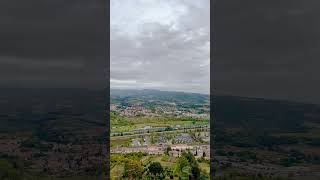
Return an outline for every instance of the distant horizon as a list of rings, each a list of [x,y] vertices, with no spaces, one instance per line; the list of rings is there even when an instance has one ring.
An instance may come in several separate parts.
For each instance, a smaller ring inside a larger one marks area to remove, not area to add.
[[[274,98],[258,96],[250,96],[238,95],[226,92],[218,91],[214,91],[217,93],[211,94],[214,96],[221,96],[234,97],[252,99],[258,99],[270,101],[279,101],[291,103],[297,103],[313,105],[320,105],[320,104],[319,104],[312,102],[308,102],[296,100],[287,99],[281,98],[283,99],[278,98]],[[111,88],[110,86],[110,90],[127,90],[138,91],[149,90],[156,91],[169,92],[188,93],[192,94],[211,95],[210,93],[203,93],[188,91],[169,90],[158,89],[150,88],[132,89],[134,88]]]
[[[126,90],[131,91],[129,90],[135,91],[139,91],[148,90],[155,91],[170,92],[186,93],[197,94],[206,95],[210,95],[210,91],[209,93],[203,93],[191,91],[175,90],[166,90],[162,89],[148,88],[135,89],[133,88],[111,88],[110,86],[110,90]]]

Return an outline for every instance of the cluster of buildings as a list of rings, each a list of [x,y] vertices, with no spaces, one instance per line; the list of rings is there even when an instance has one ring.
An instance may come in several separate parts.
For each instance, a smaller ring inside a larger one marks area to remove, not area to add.
[[[135,106],[124,107],[120,108],[119,106],[115,105],[110,105],[110,111],[112,111],[120,113],[120,115],[128,117],[143,116],[156,116],[156,114],[151,112],[151,110],[139,105]]]
[[[174,139],[176,143],[190,143],[194,142],[194,139],[188,134],[183,134],[176,136]]]
[[[143,116],[152,116],[153,113],[148,109],[144,107],[140,106],[135,106],[131,107],[128,107],[122,111],[120,111],[120,113],[121,115],[130,117],[142,115]]]
[[[118,113],[123,116],[130,117],[140,116],[155,117],[159,117],[162,115],[178,117],[189,117],[197,119],[209,119],[210,117],[210,113],[209,108],[189,109],[185,108],[179,109],[175,106],[170,105],[166,106],[162,106],[158,105],[157,107],[152,110],[147,108],[142,105],[136,105],[130,106],[124,107],[126,106],[120,106],[113,104],[110,105],[110,110]]]
[[[181,153],[184,151],[190,151],[195,157],[200,158],[202,157],[206,159],[210,159],[210,145],[186,145],[180,144],[178,145],[173,145],[171,148],[171,152],[170,150],[169,155],[173,156],[174,157],[180,157]]]
[[[180,144],[176,144],[178,145],[174,145],[170,146],[171,150],[167,153],[171,156],[174,157],[180,157],[182,152],[187,151],[191,152],[195,157],[200,158],[202,157],[206,159],[210,159],[210,146],[208,145],[194,145]],[[168,145],[152,145],[154,146],[136,147],[123,147],[113,148],[111,149],[111,153],[119,153],[123,154],[136,152],[140,152],[145,153],[151,155],[163,155],[167,151]]]

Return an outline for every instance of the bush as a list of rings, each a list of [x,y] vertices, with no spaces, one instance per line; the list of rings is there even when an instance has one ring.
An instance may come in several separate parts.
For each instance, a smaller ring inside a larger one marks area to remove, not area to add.
[[[129,160],[125,163],[124,168],[124,177],[128,177],[130,179],[134,179],[141,178],[142,175],[144,171],[144,169],[140,161],[136,160]]]
[[[149,165],[148,170],[152,175],[157,176],[163,173],[164,170],[163,169],[162,165],[158,162],[153,162]]]

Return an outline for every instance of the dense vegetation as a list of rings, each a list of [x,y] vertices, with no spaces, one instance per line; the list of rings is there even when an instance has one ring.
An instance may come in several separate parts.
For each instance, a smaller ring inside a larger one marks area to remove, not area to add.
[[[180,179],[205,180],[209,179],[209,173],[200,167],[200,163],[206,163],[209,167],[209,162],[201,159],[197,160],[195,158],[190,152],[183,152],[179,158],[172,159],[166,155],[163,156],[160,161],[153,161],[149,159],[157,157],[150,157],[143,153],[116,154],[111,154],[111,177],[112,179],[116,177],[124,179],[153,179],[158,180],[167,178],[170,179]],[[169,159],[173,160],[176,162],[171,164]],[[170,164],[168,167],[168,163]]]
[[[91,146],[92,149],[97,149],[107,143],[105,140],[106,134],[102,132],[96,132],[97,129],[105,129],[107,122],[103,121],[106,117],[104,113],[106,108],[106,95],[104,90],[100,91],[81,89],[0,89],[0,140],[3,142],[12,141],[16,146],[9,147],[22,152],[16,153],[12,150],[10,155],[3,153],[1,159],[2,173],[0,179],[22,179],[18,177],[25,177],[25,179],[42,179],[51,178],[80,179],[87,178],[94,179],[105,175],[104,162],[99,165],[94,164],[85,168],[79,168],[75,165],[67,170],[62,170],[62,167],[55,167],[47,168],[41,161],[45,162],[49,157],[53,153],[65,155],[67,158],[61,159],[60,163],[68,164],[67,160],[70,156],[75,161],[80,162],[81,157],[86,157],[85,145],[89,142],[94,145]],[[82,147],[81,151],[71,151],[71,149]],[[102,159],[106,156],[101,153],[96,155]],[[62,146],[54,151],[55,145]],[[29,152],[30,158],[26,157]]]
[[[315,152],[319,152],[319,140],[320,124],[319,120],[320,114],[320,107],[317,105],[292,102],[271,100],[252,98],[247,98],[227,96],[217,96],[213,98],[214,107],[212,107],[214,112],[215,125],[213,130],[214,134],[215,155],[225,157],[230,160],[242,165],[249,164],[260,164],[267,168],[301,166],[310,166],[319,165],[320,154]],[[260,173],[259,177],[255,175],[255,171],[250,172],[249,170],[245,171],[232,167],[230,162],[216,169],[226,177],[220,176],[220,179],[236,179],[241,177],[249,179],[263,179],[264,175]],[[277,177],[268,177],[276,179]]]
[[[114,104],[119,104],[125,106],[139,102],[146,103],[146,107],[153,107],[155,104],[160,103],[169,103],[167,102],[179,104],[181,106],[187,108],[193,108],[191,107],[196,106],[199,104],[205,104],[209,102],[209,95],[199,94],[193,93],[177,92],[173,92],[154,90],[130,90],[116,89],[112,89],[110,90],[111,98],[111,103]]]

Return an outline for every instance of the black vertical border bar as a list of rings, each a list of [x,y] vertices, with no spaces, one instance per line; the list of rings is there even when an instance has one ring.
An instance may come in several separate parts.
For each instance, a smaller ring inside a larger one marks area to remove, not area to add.
[[[216,0],[210,0],[210,175],[211,179],[214,179],[215,174],[214,169],[214,136],[214,128],[215,130],[214,123],[214,111],[215,107],[213,81],[213,75],[214,73],[212,72],[214,63],[214,59],[216,44],[216,36],[214,26],[214,20],[216,16],[215,11],[216,13]]]
[[[105,152],[107,153],[105,157],[106,159],[106,179],[110,179],[110,0],[102,0],[105,4],[105,14],[106,20],[104,28],[105,26],[105,34],[106,32],[105,40],[106,46],[105,51],[105,55],[107,63],[106,62],[107,66],[105,70],[106,77],[105,79],[106,83],[105,94],[106,98],[105,107],[105,113],[104,111],[106,118],[105,117],[106,125],[106,131],[105,138],[106,142],[105,145],[106,150]]]

